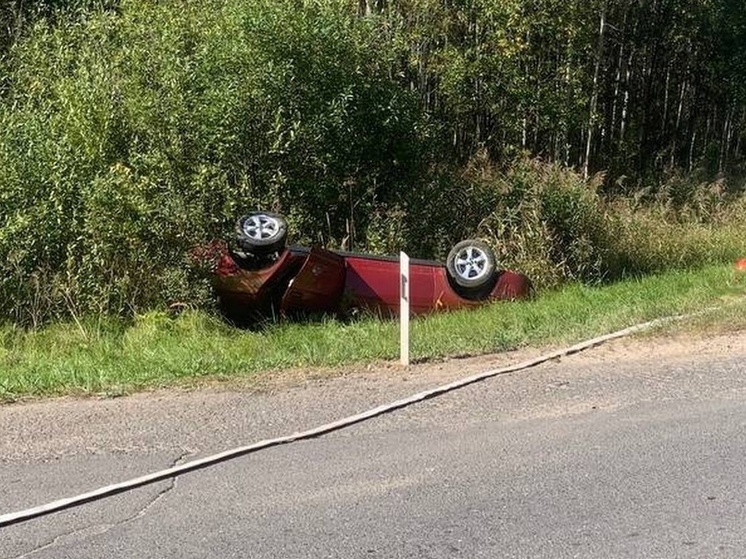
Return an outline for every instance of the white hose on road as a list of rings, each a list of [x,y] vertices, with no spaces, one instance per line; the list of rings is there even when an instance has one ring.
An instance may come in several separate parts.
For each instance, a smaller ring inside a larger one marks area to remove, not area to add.
[[[77,506],[181,475],[264,449],[303,440],[314,438],[358,423],[458,389],[489,378],[530,368],[554,359],[576,353],[615,339],[653,328],[662,324],[686,318],[694,315],[688,315],[657,319],[585,341],[514,365],[487,371],[421,392],[400,400],[304,431],[239,447],[126,481],[104,487],[75,496],[58,500],[32,508],[12,513],[0,515],[0,528],[27,521],[32,519]]]

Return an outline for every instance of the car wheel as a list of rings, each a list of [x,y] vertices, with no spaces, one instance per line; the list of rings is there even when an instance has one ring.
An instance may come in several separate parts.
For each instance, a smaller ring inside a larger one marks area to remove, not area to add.
[[[473,240],[465,240],[455,245],[448,254],[446,266],[449,277],[459,293],[470,298],[480,298],[487,295],[496,282],[496,261],[494,253],[491,248],[481,241]]]
[[[236,241],[243,250],[256,255],[267,254],[280,251],[285,247],[287,232],[287,223],[284,217],[278,214],[266,212],[253,212],[240,218],[236,224]]]

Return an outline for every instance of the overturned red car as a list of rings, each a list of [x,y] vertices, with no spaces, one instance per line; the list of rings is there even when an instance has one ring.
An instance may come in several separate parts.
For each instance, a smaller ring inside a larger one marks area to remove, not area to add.
[[[317,248],[286,247],[287,222],[282,216],[268,212],[254,212],[238,219],[233,247],[226,243],[213,271],[213,283],[221,310],[228,319],[237,323],[251,323],[259,316],[289,316],[312,313],[350,314],[359,311],[369,311],[386,316],[398,315],[400,292],[399,258],[329,250]],[[427,260],[410,259],[410,312],[414,314],[476,306],[492,300],[511,300],[529,297],[533,291],[529,280],[524,274],[498,269],[491,249],[481,241],[467,240],[454,245],[445,264]]]

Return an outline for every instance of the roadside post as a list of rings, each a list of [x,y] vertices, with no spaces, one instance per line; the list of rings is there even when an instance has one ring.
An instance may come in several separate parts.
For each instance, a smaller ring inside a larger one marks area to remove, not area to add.
[[[410,314],[410,305],[409,256],[403,252],[400,252],[400,344],[400,362],[404,367],[409,367],[409,336]]]

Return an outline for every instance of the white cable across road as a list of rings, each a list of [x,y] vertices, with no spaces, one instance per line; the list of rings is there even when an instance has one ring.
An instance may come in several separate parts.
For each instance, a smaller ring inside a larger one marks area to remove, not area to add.
[[[320,436],[452,391],[489,378],[533,367],[551,360],[579,352],[612,340],[650,329],[659,325],[693,316],[689,315],[663,318],[643,323],[573,345],[511,366],[490,370],[421,392],[405,398],[329,423],[304,431],[281,437],[261,441],[229,450],[108,486],[75,496],[61,499],[43,505],[12,513],[0,515],[0,528],[19,523],[111,496],[160,481],[168,479],[264,449]]]

